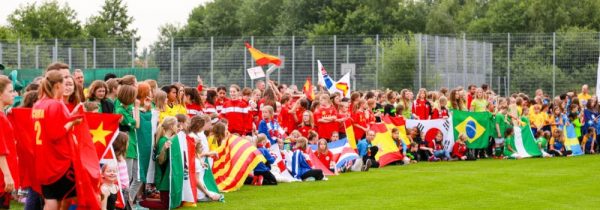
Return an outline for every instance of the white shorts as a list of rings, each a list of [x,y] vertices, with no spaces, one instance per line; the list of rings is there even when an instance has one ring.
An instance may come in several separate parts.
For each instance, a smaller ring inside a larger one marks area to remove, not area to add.
[[[495,138],[495,140],[494,138],[495,144],[499,145],[504,143],[505,139],[503,138]]]

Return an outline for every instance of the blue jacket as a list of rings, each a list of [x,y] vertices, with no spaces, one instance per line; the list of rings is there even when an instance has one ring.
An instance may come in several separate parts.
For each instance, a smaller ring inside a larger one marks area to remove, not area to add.
[[[272,137],[269,131],[269,127],[268,124],[270,124],[271,128],[277,130],[281,127],[280,126],[277,121],[273,120],[269,120],[271,121],[267,124],[268,123],[264,120],[261,120],[259,124],[258,130],[258,134],[259,133],[265,134],[271,145],[273,145],[277,143],[276,139]]]
[[[290,171],[293,176],[298,179],[301,179],[302,175],[311,170],[313,170],[312,169],[305,159],[303,153],[298,150],[293,153],[292,158]],[[317,161],[319,160],[314,160]]]
[[[265,163],[261,162],[255,167],[254,171],[257,172],[263,172],[270,171],[270,165],[274,163],[275,159],[266,148],[261,148],[263,147],[257,149],[263,154],[263,155],[267,161],[268,166]]]
[[[366,156],[368,153],[368,148],[372,146],[371,145],[366,139],[361,139],[357,144],[357,148],[359,156],[362,157]]]

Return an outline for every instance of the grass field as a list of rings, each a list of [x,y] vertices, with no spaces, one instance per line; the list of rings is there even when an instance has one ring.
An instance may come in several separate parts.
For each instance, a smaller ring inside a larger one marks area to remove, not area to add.
[[[373,169],[368,172],[353,172],[331,177],[326,181],[283,184],[276,186],[244,186],[241,190],[226,194],[226,203],[200,203],[198,209],[342,209],[348,208],[385,209],[416,208],[439,209],[600,209],[600,155],[582,156],[582,157],[512,160],[481,160],[470,162],[454,162],[420,163],[407,166],[390,166],[379,169]]]

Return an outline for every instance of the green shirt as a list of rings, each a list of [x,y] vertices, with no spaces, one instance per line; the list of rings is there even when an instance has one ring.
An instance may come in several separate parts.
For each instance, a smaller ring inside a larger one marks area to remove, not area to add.
[[[134,111],[133,105],[128,105],[130,106],[124,107],[117,99],[115,102],[115,113],[124,116],[120,124],[121,127],[129,127],[129,131],[127,132],[129,136],[128,147],[126,153],[126,158],[138,159],[137,139],[136,130],[136,122],[133,116],[133,109]]]
[[[496,136],[493,137],[501,136],[503,139],[505,136],[504,131],[505,133],[506,128],[510,127],[510,125],[507,121],[506,119],[506,115],[505,115],[501,113],[497,113],[495,117],[495,125],[496,123],[499,127],[499,133],[498,132],[494,126],[494,130],[496,131]]]
[[[406,119],[412,119],[412,103],[409,101],[405,106],[402,100],[400,103],[404,106],[404,110],[403,108],[401,115],[402,113],[402,116]]]
[[[513,150],[515,149],[514,146],[514,135],[511,136],[506,138],[505,137],[504,148],[504,156],[509,157],[514,153],[508,149],[509,145],[511,146]]]
[[[544,151],[548,150],[547,149],[548,144],[548,140],[543,137],[541,137],[535,140],[536,144],[540,145],[541,149]]]
[[[577,138],[581,137],[581,126],[582,128],[581,122],[579,118],[575,118],[573,122],[572,122],[575,129],[575,133]]]
[[[474,99],[471,104],[472,107],[474,112],[483,112],[487,111],[488,101],[487,101],[483,99]]]

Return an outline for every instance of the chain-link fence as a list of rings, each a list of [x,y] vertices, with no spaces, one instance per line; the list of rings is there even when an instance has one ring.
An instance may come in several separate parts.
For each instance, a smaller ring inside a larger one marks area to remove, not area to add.
[[[439,35],[409,34],[389,36],[336,36],[218,37],[182,38],[161,39],[147,50],[139,50],[134,40],[104,39],[60,40],[56,39],[36,41],[26,40],[0,40],[0,62],[12,69],[39,69],[54,61],[62,61],[75,68],[87,69],[106,68],[160,68],[159,84],[181,82],[188,85],[195,85],[197,75],[203,76],[205,84],[212,86],[235,84],[246,87],[253,87],[254,83],[248,76],[245,70],[256,65],[244,45],[244,41],[266,53],[278,56],[283,60],[283,66],[271,75],[271,79],[288,84],[302,85],[307,77],[317,81],[317,60],[321,61],[333,79],[342,78],[342,64],[354,64],[353,88],[361,90],[390,88],[394,89],[407,88],[414,89],[421,88],[434,89],[487,83],[495,91],[503,95],[516,92],[532,93],[539,88],[552,95],[579,89],[583,83],[594,86],[600,53],[600,33],[559,32],[539,34],[461,34]]]

